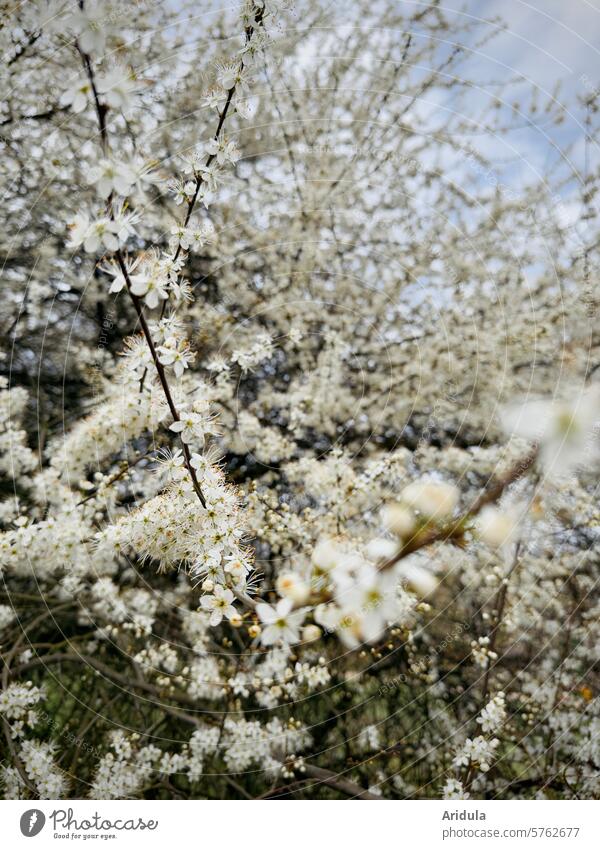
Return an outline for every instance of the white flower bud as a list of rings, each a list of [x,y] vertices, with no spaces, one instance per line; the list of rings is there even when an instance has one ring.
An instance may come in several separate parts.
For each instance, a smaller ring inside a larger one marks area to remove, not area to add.
[[[280,596],[290,598],[296,604],[302,604],[307,600],[310,594],[310,588],[304,581],[295,574],[291,572],[285,572],[278,577],[276,583],[276,589]]]
[[[203,582],[201,587],[203,591],[208,593],[212,593],[214,589],[214,583],[211,579],[207,579]]]
[[[366,548],[366,553],[369,559],[373,561],[384,561],[393,557],[398,551],[398,545],[396,541],[383,538],[377,538],[370,541]]]
[[[413,591],[419,596],[424,598],[434,592],[438,585],[436,577],[427,569],[417,564],[404,561],[400,567],[399,574],[403,582]]]
[[[509,512],[505,512],[493,506],[486,506],[481,510],[476,523],[477,532],[482,541],[493,548],[500,548],[511,541],[517,526],[516,516]]]
[[[409,537],[415,531],[415,518],[413,512],[402,505],[397,503],[390,503],[385,505],[382,511],[382,520],[385,528],[395,535],[404,539]]]
[[[318,640],[322,636],[322,632],[318,625],[310,624],[305,626],[302,632],[302,638],[304,642],[312,642]]]
[[[404,503],[421,513],[424,517],[442,520],[451,516],[457,506],[459,498],[459,491],[454,485],[441,482],[417,482],[410,483],[402,492],[400,497]]]
[[[333,540],[325,538],[320,540],[313,551],[312,558],[313,564],[321,570],[325,572],[330,572],[337,566],[343,554]]]
[[[241,616],[238,613],[234,614],[229,617],[229,621],[232,626],[232,627],[239,628],[243,624],[243,620]]]

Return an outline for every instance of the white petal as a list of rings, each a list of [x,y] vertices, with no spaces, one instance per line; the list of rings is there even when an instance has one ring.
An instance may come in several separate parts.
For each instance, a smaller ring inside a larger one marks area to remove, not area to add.
[[[263,623],[270,624],[274,623],[277,620],[278,616],[277,612],[269,605],[265,603],[259,603],[256,607],[256,611],[259,617]]]

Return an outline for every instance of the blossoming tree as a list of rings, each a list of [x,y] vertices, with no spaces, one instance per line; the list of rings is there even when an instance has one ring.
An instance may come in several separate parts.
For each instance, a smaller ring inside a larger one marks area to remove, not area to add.
[[[8,798],[266,798],[596,797],[599,791],[597,527],[600,517],[596,495],[599,343],[592,285],[596,259],[593,167],[581,178],[565,150],[546,172],[526,175],[513,190],[501,175],[515,157],[514,134],[543,118],[544,135],[565,118],[558,100],[490,79],[473,83],[467,60],[489,40],[493,25],[444,13],[438,4],[353,4],[244,2],[237,14],[179,4],[35,1],[13,10],[0,30],[4,57],[1,132],[4,199],[0,472],[2,793]],[[580,231],[564,221],[564,199],[579,203]],[[588,132],[595,113],[595,96],[587,95]]]

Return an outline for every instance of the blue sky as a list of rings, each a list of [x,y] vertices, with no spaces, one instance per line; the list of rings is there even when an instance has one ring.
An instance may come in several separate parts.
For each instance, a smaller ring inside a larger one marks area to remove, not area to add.
[[[563,80],[568,87],[577,83],[582,74],[600,77],[600,51],[594,42],[598,42],[600,34],[600,3],[581,0],[538,0],[531,2],[520,0],[468,0],[465,7],[470,14],[483,17],[500,14],[507,25],[507,31],[491,46],[490,53],[510,68],[517,70],[539,85],[551,88],[558,78]],[[453,8],[448,2],[443,4],[448,8]],[[460,8],[457,3],[454,8]]]
[[[518,193],[524,182],[544,183],[543,176],[553,164],[559,163],[551,185],[555,186],[558,174],[571,176],[571,183],[560,188],[560,206],[553,203],[562,222],[578,231],[586,226],[581,219],[581,186],[586,148],[590,171],[600,166],[600,146],[597,134],[593,134],[585,145],[585,126],[586,110],[581,100],[595,90],[600,94],[600,0],[467,0],[442,0],[441,5],[453,18],[465,15],[484,20],[500,18],[505,26],[477,53],[460,66],[460,74],[481,86],[479,93],[474,88],[472,96],[473,114],[477,113],[477,100],[487,89],[490,81],[512,80],[522,76],[526,86],[538,86],[542,101],[554,96],[564,109],[564,122],[558,127],[548,123],[542,109],[538,112],[534,124],[523,123],[523,128],[504,137],[474,137],[477,148],[492,159],[499,182]],[[391,0],[410,7],[422,6],[427,0]],[[555,189],[551,188],[549,198],[556,198]],[[596,127],[600,122],[600,111],[594,120]]]
[[[587,94],[591,88],[600,89],[600,0],[538,0],[467,0],[464,7],[450,0],[442,3],[446,9],[465,9],[468,14],[485,18],[501,16],[507,28],[486,47],[477,61],[478,72],[484,76],[491,71],[509,78],[519,73],[543,91],[551,95],[557,82],[562,83],[558,99],[566,108],[565,124],[554,138],[560,143],[583,138],[585,111],[577,99]],[[540,128],[537,139],[530,140],[538,147],[538,156],[547,156],[548,142]],[[573,154],[582,165],[583,144]],[[592,142],[593,156],[599,153],[597,142]]]

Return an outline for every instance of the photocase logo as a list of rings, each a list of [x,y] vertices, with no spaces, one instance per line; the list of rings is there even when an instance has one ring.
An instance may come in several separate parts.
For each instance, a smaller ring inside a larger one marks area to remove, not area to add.
[[[33,837],[40,833],[44,826],[46,818],[43,812],[38,809],[31,809],[26,811],[21,815],[20,822],[20,828],[23,835],[29,837]]]

